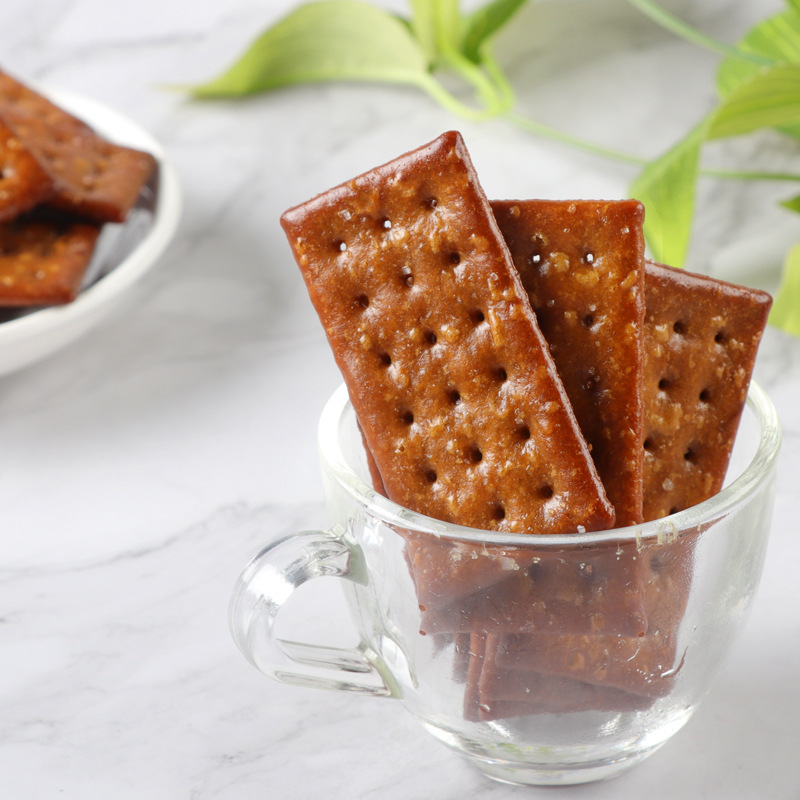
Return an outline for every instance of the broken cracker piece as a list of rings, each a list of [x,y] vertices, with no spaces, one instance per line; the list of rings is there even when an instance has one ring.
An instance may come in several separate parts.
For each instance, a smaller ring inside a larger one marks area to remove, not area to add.
[[[109,142],[80,120],[8,74],[0,71],[0,118],[16,135],[36,158],[52,180],[53,190],[48,205],[102,222],[123,222],[139,196],[140,190],[155,170],[156,160],[151,154]]]
[[[611,509],[528,301],[459,134],[450,131],[427,145],[341,185],[285,213],[281,221],[349,391],[353,405],[389,498],[401,505],[434,518],[485,529],[536,534],[608,528],[614,523]]]
[[[646,315],[645,336],[646,360],[644,394],[645,411],[644,514],[646,520],[657,519],[695,505],[717,493],[722,487],[750,381],[757,352],[772,301],[769,294],[648,261],[646,268]]]
[[[12,221],[0,224],[0,306],[31,306],[64,304],[74,300],[80,289],[82,279],[91,260],[100,231],[99,225],[77,221],[63,215],[36,211]]]

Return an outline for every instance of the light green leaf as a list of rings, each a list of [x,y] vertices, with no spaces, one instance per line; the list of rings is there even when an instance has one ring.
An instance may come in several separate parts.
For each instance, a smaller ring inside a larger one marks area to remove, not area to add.
[[[738,49],[774,63],[800,63],[800,5],[773,16],[755,25],[739,43]],[[738,57],[728,57],[720,65],[717,75],[717,89],[721,97],[725,97],[735,90],[738,86],[756,74],[762,67],[754,61]],[[800,126],[782,126],[781,131],[796,138],[800,138]]]
[[[775,63],[800,63],[800,12],[788,10],[768,18],[757,24],[740,40],[738,47],[740,51],[758,56]],[[730,55],[720,65],[717,75],[717,87],[721,96],[725,96],[744,80],[759,70],[760,66],[754,61]]]
[[[743,81],[724,98],[714,113],[708,132],[708,138],[720,138],[745,134],[764,128],[780,127],[800,123],[800,64],[781,64],[765,68]]]
[[[652,256],[658,261],[677,267],[683,267],[691,235],[700,153],[706,126],[705,120],[691,132],[688,136],[659,158],[649,163],[630,187],[630,194],[645,204],[645,218],[644,231]]]
[[[462,43],[462,52],[469,59],[475,63],[481,63],[481,52],[484,45],[494,37],[528,1],[526,0],[493,0],[474,11],[465,19],[464,31]]]
[[[410,0],[412,13],[410,23],[411,30],[431,63],[435,62],[437,55],[436,28],[433,4],[428,0]]]
[[[800,196],[796,196],[794,197],[780,202],[780,206],[781,206],[793,212],[800,213]]]
[[[800,243],[789,251],[784,266],[783,281],[775,298],[769,319],[771,324],[791,334],[800,336]]]
[[[240,96],[301,83],[336,80],[364,80],[416,85],[428,89],[431,79],[428,71],[429,63],[420,45],[403,22],[394,16],[361,0],[319,0],[299,7],[259,37],[233,66],[218,78],[190,90],[197,97]]]
[[[429,0],[433,12],[437,50],[437,54],[446,56],[453,52],[461,53],[461,28],[462,18],[459,8],[459,0]]]

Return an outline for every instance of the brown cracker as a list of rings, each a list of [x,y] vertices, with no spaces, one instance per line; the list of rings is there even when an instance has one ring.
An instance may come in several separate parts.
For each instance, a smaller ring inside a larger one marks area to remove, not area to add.
[[[769,294],[650,262],[646,265],[646,310],[645,345],[647,353],[644,390],[645,411],[644,518],[653,520],[694,505],[716,494],[722,487],[739,420],[741,416],[759,344],[771,304]]]
[[[547,713],[559,714],[592,711],[635,711],[648,707],[653,702],[649,699],[617,688],[588,683],[565,676],[502,668],[496,660],[501,637],[489,634],[473,654],[473,662],[468,670],[465,691],[465,715],[467,719],[484,721]]]
[[[79,214],[100,222],[123,222],[138,197],[141,189],[154,171],[156,162],[151,154],[109,142],[81,121],[6,73],[0,71],[0,117],[15,133],[41,164],[53,182],[53,195],[48,201],[54,207]]]
[[[499,643],[496,656],[497,664],[504,669],[563,676],[586,683],[615,688],[649,697],[662,696],[670,690],[681,656],[677,649],[677,635],[688,601],[691,582],[695,537],[684,537],[671,543],[644,545],[639,556],[647,564],[648,576],[645,599],[648,629],[644,636],[587,636],[534,634],[503,636]]]
[[[459,135],[450,131],[427,145],[333,189],[285,213],[281,221],[350,392],[351,400],[389,497],[401,505],[439,519],[489,529],[542,534],[612,526],[614,517],[525,294]]]
[[[642,465],[643,417],[641,387],[643,374],[644,270],[643,206],[636,200],[605,201],[524,200],[492,202],[492,208],[525,287],[598,470],[616,514],[618,528],[642,522]]]
[[[52,192],[52,182],[37,160],[8,126],[0,122],[0,223],[9,221],[30,210],[44,200]]]
[[[35,211],[14,221],[0,224],[0,305],[7,306],[52,305],[71,302],[78,294],[83,276],[90,261],[100,232],[99,225],[77,221],[54,213],[44,214]]]
[[[606,547],[594,547],[591,552],[579,548],[542,551],[501,547],[488,541],[480,545],[442,540],[436,544],[428,542],[415,548],[410,541],[409,556],[421,612],[420,628],[426,634],[452,632],[527,634],[599,634],[637,636],[644,633],[648,627],[640,569],[631,569],[638,562],[635,543],[610,542]]]

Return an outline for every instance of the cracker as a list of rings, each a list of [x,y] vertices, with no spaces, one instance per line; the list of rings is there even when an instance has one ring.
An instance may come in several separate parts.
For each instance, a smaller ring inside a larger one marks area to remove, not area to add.
[[[651,700],[619,689],[582,682],[569,677],[503,668],[496,663],[499,641],[497,635],[488,635],[475,650],[465,686],[465,715],[467,719],[485,721],[545,713],[559,714],[592,711],[640,711],[652,704]]]
[[[0,121],[0,223],[7,222],[32,209],[46,198],[52,191],[52,182],[39,163],[10,128]]]
[[[615,509],[618,528],[642,522],[643,408],[642,404],[644,297],[644,270],[643,205],[636,200],[594,201],[525,200],[492,202],[492,208],[537,317],[610,500]]]
[[[84,216],[100,222],[123,222],[138,198],[140,191],[155,170],[156,162],[151,154],[112,143],[96,133],[86,124],[6,73],[0,72],[0,118],[5,122],[38,160],[53,182],[53,195],[47,202],[54,207]]]
[[[590,552],[578,548],[542,551],[501,547],[488,541],[480,545],[442,540],[437,544],[409,548],[409,557],[421,613],[420,629],[426,634],[444,633],[565,634],[640,636],[648,629],[642,571],[636,567],[638,556],[635,543],[610,542],[605,548],[596,547]]]
[[[643,545],[641,556],[648,569],[645,604],[649,628],[644,636],[585,636],[536,634],[503,636],[498,644],[496,658],[497,665],[503,669],[563,676],[586,683],[623,690],[635,694],[650,697],[663,696],[670,690],[681,660],[677,647],[678,631],[687,605],[691,583],[695,537],[684,537],[667,545]]]
[[[435,518],[484,529],[532,533],[551,533],[611,527],[614,517],[524,291],[458,133],[449,132],[423,147],[341,185],[285,213],[281,221],[349,391],[353,406],[389,497],[401,505]]]
[[[757,351],[772,301],[769,294],[650,262],[646,266],[646,362],[644,392],[646,412],[644,476],[644,515],[647,520],[659,518],[694,505],[716,494],[722,487],[730,455],[744,405]]]
[[[0,306],[15,306],[55,305],[71,302],[78,294],[83,276],[90,262],[100,231],[100,226],[79,221],[55,213],[46,214],[35,211],[28,215],[0,225]]]

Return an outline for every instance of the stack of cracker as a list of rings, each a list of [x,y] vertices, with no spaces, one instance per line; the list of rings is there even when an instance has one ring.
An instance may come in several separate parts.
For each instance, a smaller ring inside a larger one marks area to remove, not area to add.
[[[104,223],[123,223],[157,164],[151,154],[113,144],[75,117],[8,74],[0,71],[0,306],[36,306],[68,303],[76,298]]]
[[[451,133],[286,212],[281,221],[343,376],[361,427],[375,485],[397,504],[438,519],[487,531],[484,543],[424,538],[406,532],[406,555],[420,605],[420,632],[452,644],[454,676],[464,682],[465,716],[476,721],[543,712],[642,708],[667,691],[679,665],[676,634],[690,594],[693,540],[689,537],[650,551],[631,540],[590,551],[502,547],[493,543],[493,533],[562,534],[633,526],[701,502],[720,490],[771,299],[765,294],[645,261],[642,206],[637,201],[488,201],[458,132]]]

